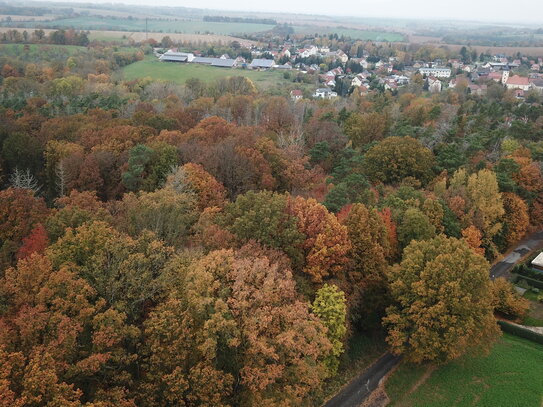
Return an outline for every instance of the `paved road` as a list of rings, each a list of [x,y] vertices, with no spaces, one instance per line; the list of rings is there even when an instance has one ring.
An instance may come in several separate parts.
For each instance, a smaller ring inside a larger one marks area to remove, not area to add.
[[[495,264],[490,271],[490,278],[494,279],[498,277],[510,278],[510,274],[509,272],[520,259],[525,255],[543,245],[543,230],[538,232],[534,233],[526,238],[507,256],[501,261]]]
[[[402,359],[387,352],[371,366],[347,385],[335,396],[323,405],[323,407],[359,407],[363,402],[377,387],[381,379]]]

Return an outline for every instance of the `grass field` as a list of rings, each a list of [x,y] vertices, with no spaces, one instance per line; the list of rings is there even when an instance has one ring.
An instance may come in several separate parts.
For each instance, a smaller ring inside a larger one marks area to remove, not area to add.
[[[388,380],[385,387],[393,406],[412,407],[471,406],[496,407],[541,407],[543,399],[543,350],[541,345],[506,334],[498,342],[487,357],[464,357],[432,372],[425,367],[402,364]]]
[[[318,33],[321,34],[328,34],[335,33],[339,36],[343,35],[354,39],[386,42],[384,41],[393,42],[400,42],[405,40],[405,38],[402,34],[398,33],[383,31],[362,30],[351,28],[330,27],[308,26],[294,26],[295,33],[310,34]]]
[[[63,55],[67,56],[86,51],[86,47],[76,46],[70,45],[28,44],[26,46],[22,44],[0,44],[0,54],[5,55],[16,56],[27,55],[29,58],[34,56],[38,57],[43,56],[45,52],[50,55]]]
[[[147,77],[158,80],[169,81],[182,84],[188,79],[193,78],[197,78],[206,82],[211,82],[220,78],[235,76],[243,76],[252,80],[259,89],[269,89],[273,87],[286,87],[299,88],[301,87],[283,78],[283,72],[274,70],[266,71],[260,71],[241,69],[235,69],[214,67],[196,64],[188,64],[159,62],[155,57],[149,57],[144,60],[129,65],[123,68],[123,72],[125,79],[130,80]]]
[[[199,21],[167,20],[154,20],[150,19],[147,23],[147,30],[154,32],[196,34],[203,34],[208,33],[222,35],[248,34],[272,29],[274,25],[262,24],[209,22]],[[25,24],[25,26],[34,27],[71,28],[85,30],[102,30],[125,31],[145,31],[146,24],[144,19],[113,18],[94,16],[82,16],[79,17],[48,21],[43,21]]]

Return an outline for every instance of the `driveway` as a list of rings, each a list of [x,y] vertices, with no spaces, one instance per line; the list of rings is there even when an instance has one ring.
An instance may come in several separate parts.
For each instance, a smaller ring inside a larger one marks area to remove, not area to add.
[[[517,247],[502,260],[490,268],[490,278],[493,279],[500,277],[510,278],[510,271],[520,259],[529,253],[543,246],[543,231],[539,231],[529,236],[519,243]]]

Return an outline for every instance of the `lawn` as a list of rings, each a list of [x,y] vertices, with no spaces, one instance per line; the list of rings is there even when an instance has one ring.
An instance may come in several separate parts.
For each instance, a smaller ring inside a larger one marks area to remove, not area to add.
[[[294,83],[283,78],[283,72],[274,70],[266,71],[260,71],[241,69],[222,68],[196,64],[159,62],[155,57],[149,57],[144,60],[129,65],[123,68],[124,77],[128,80],[133,80],[139,78],[149,77],[153,79],[173,82],[183,84],[187,79],[196,78],[206,82],[211,82],[221,78],[236,76],[243,76],[252,80],[259,89],[269,89],[273,87],[279,87],[300,88],[300,85]]]
[[[541,407],[543,399],[543,350],[541,345],[506,334],[503,335],[487,357],[474,357],[466,356],[445,366],[440,367],[432,372],[425,367],[402,364],[386,383],[386,390],[394,406],[416,407],[469,406],[500,407]]]
[[[215,22],[173,20],[157,20],[149,19],[147,23],[147,29],[151,32],[198,34],[202,34],[209,33],[223,35],[247,34],[264,31],[268,31],[274,27],[273,25],[264,24]],[[145,31],[146,24],[144,19],[124,18],[117,18],[93,16],[82,16],[80,17],[68,18],[57,20],[26,23],[25,26],[34,27],[39,26],[45,28],[71,28],[85,30],[137,31]]]

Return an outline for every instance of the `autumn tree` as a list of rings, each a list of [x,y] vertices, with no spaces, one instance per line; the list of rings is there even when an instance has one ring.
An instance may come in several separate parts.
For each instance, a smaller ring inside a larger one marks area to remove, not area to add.
[[[309,312],[308,304],[298,300],[291,271],[265,257],[246,256],[223,250],[214,252],[184,267],[177,275],[183,282],[180,290],[173,292],[171,298],[152,312],[144,327],[148,338],[146,369],[147,373],[142,397],[146,405],[155,406],[189,403],[219,406],[236,405],[297,406],[312,391],[318,388],[326,373],[324,361],[333,348],[326,337],[326,330],[320,321]],[[215,385],[208,386],[211,379]]]
[[[347,228],[352,247],[350,254],[353,263],[346,273],[347,280],[350,284],[349,293],[351,306],[356,319],[367,317],[371,314],[379,314],[382,310],[386,301],[385,273],[388,266],[386,255],[390,249],[387,230],[378,212],[374,209],[368,208],[362,204],[353,204],[344,223]]]
[[[400,183],[404,178],[411,177],[419,180],[424,183],[428,182],[433,175],[433,168],[435,161],[433,154],[429,149],[425,147],[416,139],[409,137],[388,137],[371,148],[365,155],[365,168],[367,176],[374,182],[393,183]]]
[[[474,251],[476,253],[484,256],[485,252],[485,248],[481,247],[482,241],[482,235],[481,231],[474,226],[472,224],[466,228],[462,230],[462,237],[466,242]]]
[[[398,227],[398,239],[402,247],[406,247],[413,240],[424,240],[429,239],[435,236],[435,227],[427,216],[423,212],[416,208],[411,207],[406,210]]]
[[[179,192],[191,192],[195,194],[197,198],[197,207],[200,212],[206,208],[211,207],[223,207],[226,202],[226,188],[221,184],[199,164],[188,163],[179,168],[173,173],[168,176],[166,186],[170,186]]]
[[[196,198],[193,193],[178,192],[172,187],[168,186],[152,192],[127,193],[119,205],[118,223],[121,229],[135,237],[145,230],[149,230],[169,245],[179,247],[185,243],[191,231],[191,227],[197,221]]]
[[[298,230],[306,237],[301,246],[304,252],[305,258],[304,272],[308,274],[316,282],[321,282],[324,277],[338,276],[348,261],[348,254],[351,248],[351,244],[348,237],[347,228],[339,223],[336,217],[314,199],[305,199],[301,197],[289,199],[288,211],[297,221]]]
[[[386,116],[380,113],[374,112],[372,113],[354,113],[349,116],[345,123],[344,129],[345,133],[351,141],[354,147],[361,147],[367,144],[375,141],[379,141],[383,138],[388,126],[388,121]]]
[[[312,312],[317,315],[327,329],[327,337],[330,341],[333,347],[331,355],[327,358],[326,363],[331,376],[336,375],[339,365],[339,358],[344,351],[344,342],[347,331],[346,324],[346,313],[347,311],[345,294],[334,285],[326,284],[316,292],[315,300],[312,305]]]
[[[235,235],[240,242],[247,242],[251,240],[255,240],[266,246],[282,250],[287,254],[296,265],[301,265],[303,261],[303,253],[301,249],[305,237],[298,228],[296,218],[287,212],[288,199],[287,195],[264,191],[258,192],[250,191],[245,194],[238,196],[235,202],[229,204],[225,207],[224,212],[218,220],[219,224]]]
[[[499,330],[493,315],[493,297],[488,273],[489,265],[483,257],[475,253],[464,241],[441,235],[431,240],[412,242],[404,251],[402,262],[392,268],[389,274],[390,291],[394,302],[387,310],[387,315],[383,321],[388,330],[387,341],[395,354],[405,354],[408,359],[415,362],[427,361],[441,363],[455,359],[472,349],[488,349],[499,334]]]
[[[10,188],[5,190],[0,191],[0,246],[1,260],[0,265],[8,265],[13,261],[13,257],[22,243],[24,238],[30,235],[33,228],[39,223],[43,223],[49,211],[48,210],[42,198],[35,198],[31,190]]]
[[[511,193],[502,193],[503,201],[504,214],[503,219],[503,237],[504,235],[507,246],[510,246],[523,238],[527,231],[529,226],[529,221],[528,208],[525,202],[518,195]]]
[[[530,308],[530,303],[517,292],[512,284],[504,278],[500,277],[492,281],[491,287],[493,298],[493,307],[496,312],[508,318],[517,318],[522,317],[527,313]]]
[[[140,316],[146,302],[156,301],[158,297],[164,290],[163,282],[160,277],[163,269],[172,253],[172,249],[164,246],[151,232],[141,232],[135,240],[117,231],[104,222],[92,222],[84,224],[76,229],[68,229],[65,235],[54,244],[48,248],[47,253],[55,267],[70,264],[76,265],[79,269],[79,275],[86,280],[99,295],[106,300],[108,304],[118,310],[127,314],[132,321]]]

